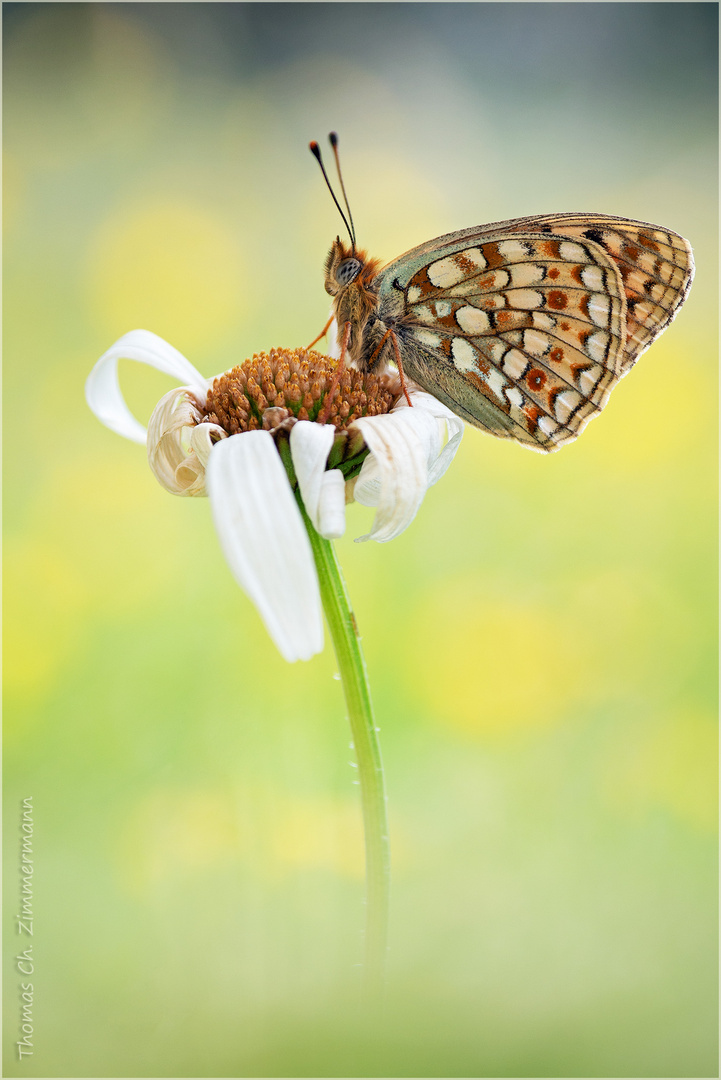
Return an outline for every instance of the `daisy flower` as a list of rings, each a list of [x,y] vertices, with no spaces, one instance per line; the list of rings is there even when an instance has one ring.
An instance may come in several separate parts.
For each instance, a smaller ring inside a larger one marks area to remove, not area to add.
[[[321,537],[334,540],[345,533],[345,505],[353,500],[377,508],[370,532],[357,540],[391,541],[408,527],[417,512],[428,488],[439,480],[452,461],[462,437],[463,422],[430,395],[410,386],[410,408],[394,375],[365,375],[346,367],[333,390],[337,361],[307,350],[277,349],[258,355],[215,378],[205,379],[183,355],[154,333],[137,329],[121,337],[101,356],[86,381],[86,399],[92,411],[110,430],[147,447],[149,465],[161,485],[172,494],[191,497],[208,496],[221,547],[233,575],[256,607],[285,660],[309,659],[323,648],[322,608],[317,569],[303,513]],[[151,416],[147,431],[129,411],[118,382],[118,360],[136,360],[177,379],[182,385],[162,396]]]

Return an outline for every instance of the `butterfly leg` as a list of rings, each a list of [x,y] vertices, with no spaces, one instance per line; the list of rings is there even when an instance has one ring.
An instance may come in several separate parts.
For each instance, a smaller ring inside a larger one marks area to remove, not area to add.
[[[341,353],[330,388],[326,395],[325,402],[321,410],[316,419],[317,423],[325,424],[345,366],[345,359],[350,338],[351,330],[351,323],[346,321],[341,348]]]
[[[374,367],[374,363],[376,359],[380,354],[386,342],[390,336],[393,346],[402,390],[410,407],[412,407],[412,403],[409,396],[406,383],[398,344],[396,336],[392,326],[385,332],[378,345],[374,350],[367,362],[367,370],[372,371]]]
[[[333,321],[334,316],[332,313],[327,322],[318,336],[307,346],[307,350],[309,350],[318,342],[325,337]]]
[[[401,387],[409,406],[412,407],[412,402],[411,402],[405,379],[400,351],[396,335],[391,327],[390,334],[400,379]]]

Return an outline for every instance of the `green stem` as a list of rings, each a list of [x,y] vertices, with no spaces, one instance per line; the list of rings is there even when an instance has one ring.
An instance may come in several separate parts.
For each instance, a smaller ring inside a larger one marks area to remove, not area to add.
[[[389,840],[383,767],[371,701],[366,668],[355,619],[333,545],[316,532],[298,495],[298,501],[311,543],[318,574],[323,605],[335,650],[347,706],[357,762],[362,804],[365,838],[366,876],[366,921],[364,983],[369,994],[375,998],[382,990],[387,949],[390,872]]]

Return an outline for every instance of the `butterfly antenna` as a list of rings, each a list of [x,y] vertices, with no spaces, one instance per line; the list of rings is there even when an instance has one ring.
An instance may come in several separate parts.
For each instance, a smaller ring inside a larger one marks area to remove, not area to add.
[[[348,231],[352,244],[353,252],[355,255],[355,238],[347,219],[335,194],[331,185],[322,160],[320,149],[317,142],[313,141],[308,145],[319,164],[321,171],[331,195]]]
[[[349,203],[342,176],[338,150],[338,135],[334,132],[329,133],[329,140],[334,154],[338,176],[350,223],[350,227],[349,231],[351,235],[353,254],[355,254],[356,241],[354,225]]]

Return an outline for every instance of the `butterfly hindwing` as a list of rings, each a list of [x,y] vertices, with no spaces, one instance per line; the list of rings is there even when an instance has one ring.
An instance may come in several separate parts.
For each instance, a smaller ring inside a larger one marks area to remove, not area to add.
[[[379,309],[381,319],[394,315],[404,367],[410,377],[473,423],[498,436],[512,438],[540,450],[552,450],[577,436],[590,418],[600,412],[621,372],[625,335],[626,302],[620,271],[606,252],[594,241],[557,234],[515,229],[481,234],[476,229],[450,235],[413,251],[380,272]]]
[[[689,292],[694,270],[690,244],[676,233],[645,222],[592,213],[564,213],[501,221],[449,234],[416,247],[379,271],[379,315],[397,326],[399,345],[409,375],[471,422],[499,436],[512,438],[542,450],[551,450],[578,436],[588,420],[603,408],[613,387],[673,318]]]

